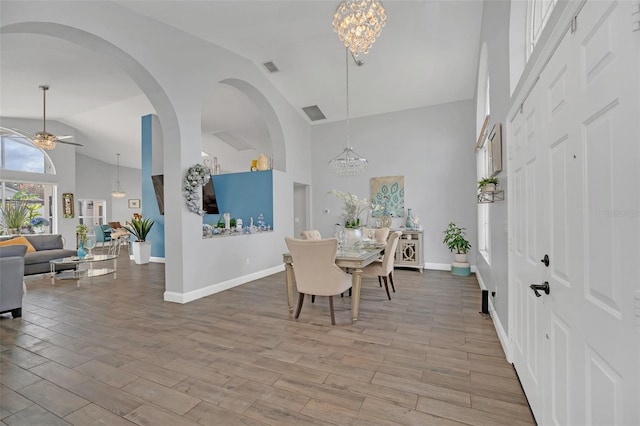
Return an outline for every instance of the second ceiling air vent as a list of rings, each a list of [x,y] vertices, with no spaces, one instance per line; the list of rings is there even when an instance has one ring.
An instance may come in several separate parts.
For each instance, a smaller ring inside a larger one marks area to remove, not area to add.
[[[271,73],[273,73],[279,71],[279,70],[273,61],[269,61],[264,63],[263,64],[267,70]]]
[[[316,121],[326,119],[326,117],[316,104],[312,106],[303,107],[302,110],[304,111],[311,121]]]

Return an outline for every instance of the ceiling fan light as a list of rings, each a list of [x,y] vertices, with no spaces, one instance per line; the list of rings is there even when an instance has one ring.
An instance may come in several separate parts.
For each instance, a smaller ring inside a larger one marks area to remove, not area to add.
[[[33,140],[34,145],[39,148],[46,150],[51,150],[55,148],[56,144],[56,137],[48,132],[38,132]]]

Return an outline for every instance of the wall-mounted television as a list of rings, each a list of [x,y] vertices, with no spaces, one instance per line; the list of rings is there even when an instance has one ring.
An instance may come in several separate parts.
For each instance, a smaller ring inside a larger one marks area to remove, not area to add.
[[[203,200],[203,210],[208,214],[219,214],[219,211],[212,179],[203,186],[202,202]]]

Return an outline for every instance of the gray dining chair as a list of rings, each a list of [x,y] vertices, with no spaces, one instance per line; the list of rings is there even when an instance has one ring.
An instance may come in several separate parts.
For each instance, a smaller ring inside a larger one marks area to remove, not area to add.
[[[304,240],[289,238],[284,238],[292,258],[293,268],[296,286],[299,296],[295,317],[299,318],[305,294],[329,297],[331,320],[332,325],[335,325],[335,318],[333,296],[343,293],[352,286],[352,277],[337,266],[335,262],[338,244],[337,238],[314,240]]]

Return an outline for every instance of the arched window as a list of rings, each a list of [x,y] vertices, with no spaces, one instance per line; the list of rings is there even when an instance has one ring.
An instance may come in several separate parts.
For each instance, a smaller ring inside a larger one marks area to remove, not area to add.
[[[527,62],[536,44],[539,39],[555,5],[557,0],[529,0],[527,7],[526,35],[526,54]]]
[[[28,216],[23,225],[25,231],[29,229],[35,232],[55,232],[57,228],[55,218],[55,186],[50,183],[50,179],[43,180],[41,175],[55,174],[55,169],[48,155],[40,149],[34,146],[30,139],[10,129],[0,127],[0,169],[3,177],[0,181],[0,205],[4,206],[8,204],[21,204],[26,206],[28,210]],[[44,218],[45,221],[38,220],[31,222],[34,218]],[[39,222],[42,226],[31,226]],[[17,180],[15,176],[21,176]],[[5,218],[1,218],[3,223]]]

